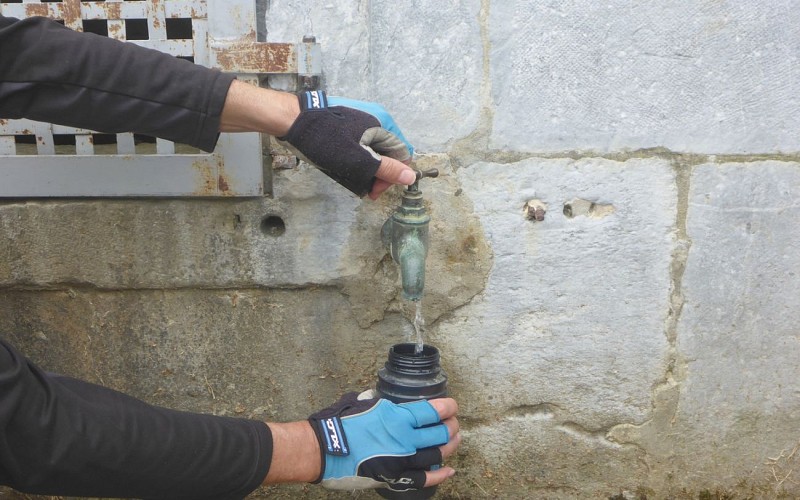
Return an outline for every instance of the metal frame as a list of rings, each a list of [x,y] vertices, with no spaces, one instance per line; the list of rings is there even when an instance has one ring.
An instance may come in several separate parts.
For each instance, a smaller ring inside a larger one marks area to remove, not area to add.
[[[97,154],[93,139],[96,132],[26,120],[0,120],[0,197],[223,196],[258,196],[266,194],[261,135],[256,133],[222,134],[215,151],[210,154],[178,154],[174,143],[158,139],[154,154],[137,154],[133,134],[116,134],[116,154]],[[109,37],[126,41],[126,19],[147,19],[149,40],[133,40],[128,42],[163,51],[174,56],[193,57],[196,63],[239,74],[239,78],[258,84],[258,74],[297,74],[301,81],[318,78],[321,71],[321,50],[311,37],[298,44],[256,42],[255,0],[159,0],[87,2],[76,0],[43,3],[38,0],[24,0],[21,4],[0,3],[0,14],[13,17],[44,16],[62,20],[66,26],[81,31],[85,20],[107,20]],[[166,19],[191,19],[193,38],[189,40],[167,39]],[[75,154],[56,154],[53,136],[60,134],[75,136]],[[36,136],[36,155],[17,155],[16,135]]]

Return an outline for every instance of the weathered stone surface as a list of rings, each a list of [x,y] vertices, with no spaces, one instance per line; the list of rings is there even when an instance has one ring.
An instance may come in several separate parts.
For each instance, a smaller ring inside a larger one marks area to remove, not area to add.
[[[754,162],[737,164],[705,164],[694,168],[688,188],[685,233],[688,248],[681,273],[681,300],[669,375],[654,391],[653,418],[641,425],[619,425],[607,434],[614,442],[637,445],[646,451],[650,487],[661,492],[704,488],[737,491],[759,498],[795,498],[798,493],[795,472],[799,461],[797,427],[800,416],[797,358],[799,349],[795,316],[800,281],[797,277],[799,235],[796,229],[799,164],[786,162]]]
[[[379,353],[387,351],[391,338],[362,330],[356,326],[345,298],[333,289],[321,289],[302,292],[245,290],[123,291],[102,292],[79,289],[47,292],[0,292],[0,329],[4,337],[45,368],[109,386],[157,404],[191,410],[268,419],[301,419],[316,407],[332,401],[344,390],[370,386]],[[402,321],[396,314],[385,325]]]
[[[201,286],[226,287],[249,282],[275,286],[287,286],[326,282],[358,271],[339,259],[344,242],[349,238],[359,201],[334,187],[326,195],[315,191],[314,176],[309,178],[297,199],[287,192],[279,200],[227,201],[131,201],[19,203],[0,207],[0,232],[5,243],[0,271],[0,284],[51,285],[61,283],[83,283],[105,288],[145,288]],[[274,236],[261,230],[262,219],[269,215],[279,216],[285,224],[285,233]]]
[[[676,194],[673,171],[668,163],[654,158],[621,162],[600,159],[568,160],[529,159],[512,165],[480,164],[458,171],[465,195],[471,199],[495,256],[485,291],[440,326],[438,340],[447,348],[468,416],[486,418],[522,407],[551,404],[561,408],[575,423],[596,431],[622,421],[644,421],[650,413],[652,385],[663,376],[667,342],[663,326],[668,309],[670,259],[674,240]],[[615,212],[601,218],[582,216],[568,218],[562,211],[563,204],[578,197],[615,207]],[[523,216],[523,207],[528,199],[539,198],[549,206],[543,222],[532,222]]]
[[[304,34],[314,33],[323,48],[325,87],[331,94],[378,102],[386,106],[412,143],[422,152],[441,151],[450,141],[470,134],[477,124],[481,111],[481,87],[484,83],[483,50],[479,20],[481,1],[449,2],[445,6],[438,0],[403,2],[380,0],[369,2],[334,2],[287,0],[270,1],[267,10],[268,41],[300,40]],[[280,88],[282,79],[274,79]]]
[[[469,135],[478,124],[481,111],[481,88],[483,81],[483,51],[480,22],[481,0],[454,1],[426,0],[411,2],[399,2],[392,0],[377,0],[370,2],[370,60],[382,63],[370,65],[370,73],[374,98],[385,104],[413,143],[422,151],[439,151],[452,140]]]
[[[66,284],[82,284],[105,289],[279,287],[318,285],[345,286],[350,294],[370,295],[370,304],[356,303],[365,324],[379,319],[400,290],[396,266],[391,260],[384,262],[387,252],[380,240],[380,227],[399,203],[399,187],[376,203],[356,198],[310,166],[276,173],[274,199],[201,201],[193,200],[106,201],[13,203],[0,206],[0,237],[5,243],[0,251],[0,286],[35,286],[54,287]],[[447,156],[420,157],[419,166],[442,169],[443,178],[431,181],[428,197],[431,207],[433,236],[428,264],[429,274],[427,308],[432,320],[467,301],[483,288],[490,254],[470,207],[452,194],[457,188]],[[284,229],[267,220],[270,216],[281,219]],[[375,280],[376,273],[385,278]]]
[[[454,488],[455,493],[474,490],[487,493],[475,497],[508,498],[541,498],[565,500],[579,498],[611,498],[625,491],[636,492],[642,484],[640,478],[646,477],[647,467],[643,460],[643,450],[631,445],[620,445],[607,440],[602,430],[588,429],[572,422],[568,411],[548,404],[520,408],[497,419],[471,426],[464,434],[463,457],[473,459],[455,463],[460,475],[471,478]]]
[[[369,74],[370,62],[370,35],[369,20],[370,10],[367,2],[335,2],[312,0],[268,0],[266,4],[266,39],[270,42],[300,42],[305,35],[314,35],[322,47],[323,61],[324,88],[335,94],[364,99],[370,97],[371,91]],[[286,86],[286,78],[274,78],[270,79],[279,87]]]
[[[733,485],[744,477],[751,481],[768,480],[775,494],[781,491],[799,493],[796,473],[790,474],[800,458],[788,456],[798,447],[800,414],[800,330],[796,313],[800,304],[800,204],[800,164],[783,162],[756,162],[744,164],[704,164],[693,170],[687,231],[691,246],[683,280],[685,300],[677,340],[685,377],[675,420],[685,442],[688,470],[703,470],[721,484]],[[706,453],[691,453],[700,448]]]
[[[584,150],[601,151],[662,147],[681,152],[723,153],[787,152],[800,150],[800,69],[798,65],[800,12],[777,2],[684,2],[677,0],[654,2],[538,2],[517,0],[491,3],[491,45],[492,89],[496,106],[491,143],[497,150],[546,151]]]
[[[388,315],[377,327],[365,330],[358,327],[345,297],[332,289],[320,289],[297,291],[261,290],[190,290],[102,291],[83,289],[42,292],[0,291],[0,335],[44,368],[115,388],[151,403],[177,409],[271,421],[301,420],[337,399],[344,392],[374,387],[378,367],[384,362],[390,345],[400,340],[405,320],[398,314]],[[331,496],[318,486],[300,494],[295,487],[281,487],[252,498],[294,497],[319,498]]]
[[[444,315],[465,304],[484,288],[491,264],[491,250],[483,234],[479,219],[475,215],[468,197],[459,195],[459,182],[446,155],[424,155],[417,159],[415,167],[423,170],[436,169],[441,173],[438,178],[421,180],[420,186],[431,220],[429,226],[430,241],[426,267],[425,287],[422,305],[425,320],[431,324]],[[383,318],[385,312],[401,312],[406,318],[414,318],[415,305],[402,300],[400,296],[401,283],[398,265],[392,259],[383,245],[367,256],[363,272],[343,280],[343,292],[348,295],[359,324],[364,327]],[[399,189],[385,195],[384,205],[390,206],[390,212],[378,221],[374,220],[375,212],[369,212],[370,221],[362,220],[358,225],[380,228],[389,215],[400,203]],[[353,242],[347,249],[357,249],[363,247]],[[346,260],[365,257],[345,255]],[[364,238],[370,235],[355,233],[355,237]]]
[[[440,168],[443,177],[422,182],[432,221],[424,313],[429,325],[426,339],[441,348],[452,394],[460,401],[464,445],[451,461],[461,472],[442,489],[442,498],[724,498],[798,498],[800,477],[798,335],[800,236],[797,230],[800,165],[789,153],[799,150],[798,12],[776,2],[547,2],[509,1],[335,2],[263,1],[269,41],[295,41],[314,33],[324,50],[325,87],[332,93],[383,102],[419,149],[446,153],[419,157],[418,166]],[[105,384],[172,408],[277,420],[302,418],[345,391],[370,386],[389,345],[406,339],[411,311],[399,298],[399,273],[380,242],[379,228],[400,200],[396,190],[377,203],[357,200],[308,166],[275,173],[275,197],[256,200],[5,201],[0,207],[0,332],[46,368]],[[585,150],[616,151],[651,147],[712,154],[763,152],[786,161],[678,155],[661,150],[655,159],[624,153],[578,159]],[[253,498],[343,498],[316,487],[300,486],[266,490]],[[267,215],[280,216],[286,227],[261,224]],[[524,158],[533,151],[562,159]]]

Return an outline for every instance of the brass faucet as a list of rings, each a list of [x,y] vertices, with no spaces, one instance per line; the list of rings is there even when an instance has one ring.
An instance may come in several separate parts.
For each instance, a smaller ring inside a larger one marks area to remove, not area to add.
[[[417,180],[405,189],[402,195],[401,205],[383,225],[381,233],[382,240],[394,260],[400,267],[402,282],[402,298],[418,302],[422,297],[424,291],[425,275],[425,265],[429,243],[428,227],[430,218],[423,204],[422,193],[419,189],[419,182],[423,177],[438,178],[439,172],[435,169],[424,171],[416,170]]]

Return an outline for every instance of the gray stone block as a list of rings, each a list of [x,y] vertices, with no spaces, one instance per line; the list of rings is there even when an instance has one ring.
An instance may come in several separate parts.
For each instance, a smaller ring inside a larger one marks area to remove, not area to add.
[[[572,150],[607,151],[660,147],[683,152],[724,153],[793,152],[800,150],[800,70],[798,66],[800,11],[775,2],[684,2],[677,0],[657,2],[536,2],[518,0],[491,3],[491,46],[492,88],[496,106],[491,144],[496,149],[540,152]]]
[[[664,323],[668,310],[671,252],[674,245],[676,190],[673,172],[668,162],[656,159],[640,159],[621,162],[601,159],[567,160],[531,159],[508,165],[482,163],[458,171],[465,194],[473,204],[494,253],[494,262],[485,291],[441,325],[439,332],[446,352],[454,354],[453,364],[466,415],[483,418],[541,404],[557,406],[569,420],[592,430],[603,429],[621,421],[643,421],[650,415],[652,385],[663,376],[667,342]],[[607,208],[583,215],[564,215],[564,205],[577,197]],[[539,199],[548,206],[543,222],[526,218],[522,207],[532,198]]]
[[[411,142],[422,151],[440,151],[452,140],[468,135],[477,127],[481,111],[481,88],[483,81],[483,51],[479,21],[481,0],[470,0],[444,3],[439,0],[426,0],[411,2],[399,2],[391,0],[376,0],[370,4],[370,73],[375,99],[385,104],[391,111]]]
[[[786,488],[797,493],[796,480],[777,483],[799,462],[789,454],[797,445],[797,423],[800,416],[800,342],[797,313],[800,303],[800,232],[797,222],[800,217],[800,164],[768,161],[742,164],[704,164],[695,169],[692,178],[687,231],[691,246],[683,280],[685,301],[677,339],[679,351],[684,360],[685,379],[675,421],[683,431],[688,449],[702,449],[707,451],[691,458],[690,466],[710,473],[720,482],[734,483],[743,476],[775,486],[774,495]]]

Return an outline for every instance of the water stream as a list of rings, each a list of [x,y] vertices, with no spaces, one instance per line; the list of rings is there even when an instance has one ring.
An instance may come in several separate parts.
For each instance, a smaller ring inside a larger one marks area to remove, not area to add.
[[[425,321],[422,315],[422,299],[415,301],[416,311],[413,325],[415,332],[415,354],[421,354],[423,350],[424,344]]]

